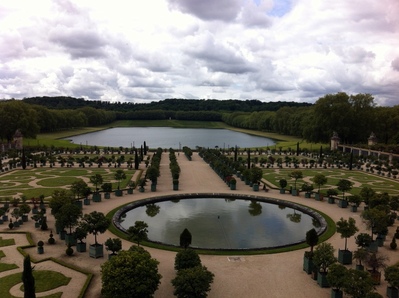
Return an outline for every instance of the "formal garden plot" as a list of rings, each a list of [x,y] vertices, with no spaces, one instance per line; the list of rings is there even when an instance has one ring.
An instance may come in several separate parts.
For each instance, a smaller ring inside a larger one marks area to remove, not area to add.
[[[297,188],[300,188],[305,182],[313,184],[316,189],[316,185],[311,181],[316,174],[323,174],[328,178],[327,183],[321,187],[321,192],[324,192],[328,189],[335,188],[339,180],[346,179],[354,183],[353,188],[348,192],[351,194],[359,194],[362,187],[367,186],[372,188],[377,192],[386,192],[392,195],[399,195],[399,183],[391,179],[386,178],[360,171],[353,171],[338,169],[322,169],[318,170],[304,169],[299,169],[303,174],[303,178],[297,179]],[[279,181],[282,179],[286,179],[288,183],[287,190],[290,186],[294,187],[294,180],[288,177],[293,170],[294,169],[270,169],[263,169],[263,178],[268,181],[269,184],[279,189]]]
[[[0,176],[0,199],[13,196],[26,196],[27,198],[36,197],[43,195],[46,197],[50,196],[55,189],[68,188],[76,180],[81,179],[90,185],[89,183],[90,177],[96,174],[102,175],[104,182],[108,182],[112,183],[113,190],[117,188],[117,182],[114,177],[115,174],[118,168],[79,168],[75,169],[65,168],[33,168],[35,169],[21,170],[17,170],[4,174]],[[134,174],[135,170],[125,170],[126,175],[126,179],[122,180],[120,186],[121,188],[125,188]]]

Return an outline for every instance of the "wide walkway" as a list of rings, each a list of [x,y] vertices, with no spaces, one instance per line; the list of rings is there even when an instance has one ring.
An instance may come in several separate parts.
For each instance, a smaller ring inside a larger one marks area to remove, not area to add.
[[[302,269],[303,256],[305,249],[295,251],[270,255],[263,255],[243,256],[239,258],[231,258],[224,256],[201,255],[202,264],[215,274],[215,279],[208,297],[282,297],[311,298],[330,297],[330,289],[321,289]],[[169,153],[163,153],[161,163],[161,175],[158,181],[157,192],[151,192],[149,184],[143,194],[135,190],[134,194],[121,197],[116,197],[83,207],[84,214],[95,210],[106,213],[118,206],[129,202],[155,196],[175,194],[209,192],[244,194],[264,196],[292,201],[307,205],[328,214],[335,222],[342,217],[346,218],[350,217],[354,218],[361,232],[366,232],[365,226],[360,217],[362,206],[358,212],[353,213],[349,209],[342,209],[335,205],[300,197],[293,197],[287,194],[281,195],[278,190],[270,190],[266,193],[262,191],[255,192],[241,181],[237,180],[237,190],[231,191],[227,186],[195,152],[191,162],[181,153],[178,157],[178,161],[181,168],[179,191],[172,191],[172,179],[169,170]],[[71,257],[67,257],[65,253],[66,245],[56,237],[57,243],[53,246],[45,245],[45,255],[38,255],[35,248],[27,249],[34,259],[39,259],[53,257],[72,264],[94,273],[94,277],[88,289],[86,297],[101,297],[101,266],[108,258],[92,259],[87,253],[76,253]],[[162,275],[161,284],[155,296],[160,298],[174,297],[171,281],[175,276],[174,264],[175,252],[147,248],[151,255],[159,261],[159,271]],[[391,263],[398,261],[397,252],[390,250],[389,245],[397,224],[390,228],[384,247],[379,248],[379,253],[388,255]],[[19,230],[28,230],[32,232],[34,241],[47,240],[49,231],[44,232],[33,228],[33,220],[23,225]],[[344,241],[337,233],[329,241],[337,250],[344,247]],[[101,244],[114,235],[108,231],[96,237]],[[377,287],[378,292],[385,296],[386,283],[384,280],[381,285]],[[351,251],[357,249],[353,237],[348,240],[348,246]],[[54,219],[49,215],[49,228],[54,228]],[[133,244],[123,240],[123,249],[127,249]],[[72,280],[68,288],[81,287]],[[95,238],[90,234],[86,242],[93,243]],[[63,297],[73,297],[69,291],[65,291]],[[8,230],[5,225],[1,225],[0,230]]]

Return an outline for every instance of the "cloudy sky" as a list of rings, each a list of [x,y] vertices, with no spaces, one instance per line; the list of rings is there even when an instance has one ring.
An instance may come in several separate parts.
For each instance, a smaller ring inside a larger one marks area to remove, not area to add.
[[[32,1],[1,0],[0,5],[0,98],[15,98],[62,95],[109,101],[147,102],[173,98],[258,99],[264,101],[286,101],[313,102],[328,93],[345,92],[349,94],[372,93],[378,105],[399,105],[399,0],[393,0],[196,0],[162,0],[140,1],[115,0],[111,1],[85,0]]]

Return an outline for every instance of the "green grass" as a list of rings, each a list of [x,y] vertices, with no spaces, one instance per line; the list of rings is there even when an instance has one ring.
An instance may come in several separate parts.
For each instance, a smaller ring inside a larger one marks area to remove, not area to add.
[[[66,277],[60,273],[52,271],[45,271],[34,270],[33,273],[35,280],[36,292],[38,293],[52,289],[54,289],[60,286],[68,284],[70,279]],[[0,285],[1,283],[0,292],[0,297],[5,298],[15,298],[15,296],[12,296],[9,292],[10,289],[17,284],[21,283],[22,273],[23,272],[19,273],[8,275],[0,279]],[[52,298],[58,298],[62,296],[62,292],[54,294],[41,297]]]
[[[8,246],[13,245],[15,245],[15,240],[13,239],[3,239],[1,236],[0,239],[0,247]]]
[[[370,174],[366,172],[354,170],[352,171],[340,169],[321,169],[299,169],[303,174],[303,178],[297,180],[297,189],[300,189],[303,183],[308,181],[312,182],[313,177],[317,174],[323,174],[328,178],[327,183],[321,187],[321,191],[324,192],[330,188],[336,188],[336,185],[340,179],[347,179],[355,183],[352,190],[347,193],[354,194],[359,194],[362,187],[367,186],[371,187],[377,192],[386,192],[392,195],[399,195],[399,183],[391,179],[387,179],[376,175]],[[294,179],[289,178],[289,174],[295,169],[279,169],[275,168],[271,169],[263,169],[263,179],[267,181],[270,187],[279,188],[279,179],[286,179],[288,183],[287,188],[294,187]],[[315,191],[317,191],[317,185],[314,185]]]
[[[49,197],[57,189],[63,188],[71,185],[71,183],[79,179],[89,180],[90,176],[98,173],[102,175],[105,182],[111,182],[113,185],[113,189],[117,189],[117,182],[114,178],[114,174],[119,169],[115,168],[96,168],[37,168],[26,170],[17,170],[0,175],[0,198],[15,196],[19,193],[26,196],[29,199],[33,197],[38,197],[43,194],[45,197]],[[121,189],[125,188],[133,175],[135,171],[133,170],[126,170],[126,174],[127,178],[121,182]],[[38,179],[36,188],[28,184],[35,179]],[[94,187],[89,183],[88,183],[90,187]]]

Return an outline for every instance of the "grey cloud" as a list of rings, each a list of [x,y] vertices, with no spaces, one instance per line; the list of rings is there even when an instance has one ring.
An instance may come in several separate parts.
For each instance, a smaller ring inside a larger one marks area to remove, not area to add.
[[[399,57],[398,57],[391,62],[391,66],[395,71],[399,71]]]
[[[235,20],[237,16],[240,11],[240,2],[242,1],[236,0],[168,0],[170,7],[195,16],[203,20],[218,20],[227,22],[231,22]]]
[[[81,58],[87,58],[91,57],[96,58],[105,56],[103,47],[105,44],[105,40],[95,31],[85,31],[81,29],[77,28],[70,28],[64,27],[59,26],[50,32],[50,41],[54,42],[60,45],[64,48],[66,52],[70,54],[72,58],[76,59]]]

